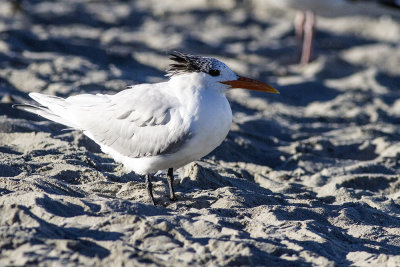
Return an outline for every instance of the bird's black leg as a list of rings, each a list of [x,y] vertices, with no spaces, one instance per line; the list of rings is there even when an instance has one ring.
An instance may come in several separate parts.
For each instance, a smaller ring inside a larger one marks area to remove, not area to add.
[[[167,176],[169,188],[170,200],[175,201],[173,200],[177,200],[176,199],[173,186],[173,182],[174,178],[173,173],[173,168],[169,168],[168,171]]]
[[[150,178],[151,178],[150,174],[146,174],[145,179],[145,181],[147,192],[150,198],[152,203],[153,203],[154,206],[155,204],[155,203],[152,190],[152,184]]]

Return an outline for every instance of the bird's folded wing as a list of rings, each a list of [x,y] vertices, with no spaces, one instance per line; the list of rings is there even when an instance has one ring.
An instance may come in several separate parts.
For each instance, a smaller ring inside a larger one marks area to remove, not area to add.
[[[186,121],[179,112],[177,100],[167,94],[163,94],[153,88],[139,88],[122,91],[121,93],[112,96],[108,95],[81,95],[68,98],[66,100],[69,104],[70,114],[84,132],[87,135],[102,146],[106,146],[113,149],[123,155],[131,157],[144,157],[161,155],[177,152],[192,136],[190,129],[190,122]]]

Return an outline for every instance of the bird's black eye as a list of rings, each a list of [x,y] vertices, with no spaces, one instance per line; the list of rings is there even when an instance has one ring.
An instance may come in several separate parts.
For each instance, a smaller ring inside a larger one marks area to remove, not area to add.
[[[219,76],[220,75],[220,71],[219,70],[211,69],[209,72],[210,75],[213,76]]]

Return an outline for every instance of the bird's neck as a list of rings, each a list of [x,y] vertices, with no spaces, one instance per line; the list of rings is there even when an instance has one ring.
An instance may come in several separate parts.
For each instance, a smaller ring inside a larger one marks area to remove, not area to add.
[[[222,84],[217,83],[214,81],[210,81],[204,73],[190,73],[186,74],[182,74],[177,76],[173,76],[170,80],[171,88],[176,91],[177,94],[182,95],[189,95],[193,96],[201,93],[214,94],[225,95],[226,90]]]
[[[223,90],[219,90],[219,88],[213,88],[210,86],[219,86],[214,82],[210,82],[204,74],[198,73],[191,74],[184,74],[171,78],[170,83],[170,90],[173,91],[174,96],[178,98],[180,103],[184,105],[186,110],[191,110],[191,112],[196,113],[198,108],[208,102],[215,102],[222,101],[227,98],[225,98],[225,93]]]

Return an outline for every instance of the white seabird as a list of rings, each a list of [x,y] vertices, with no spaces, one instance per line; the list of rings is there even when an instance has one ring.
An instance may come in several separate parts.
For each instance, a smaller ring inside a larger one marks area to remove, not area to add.
[[[83,94],[64,98],[36,93],[32,93],[28,95],[40,104],[39,106],[24,104],[15,106],[80,131],[100,145],[102,151],[110,155],[118,162],[122,163],[128,170],[146,176],[146,186],[150,199],[154,205],[151,180],[151,174],[161,170],[168,169],[168,179],[170,199],[175,200],[173,184],[173,170],[203,157],[219,146],[228,134],[232,120],[232,112],[225,94],[229,88],[241,88],[274,93],[279,92],[267,84],[247,78],[238,76],[223,63],[213,58],[197,56],[175,52],[170,54],[174,63],[170,65],[167,75],[171,78],[166,82],[151,84],[139,84],[113,95],[101,94]]]

